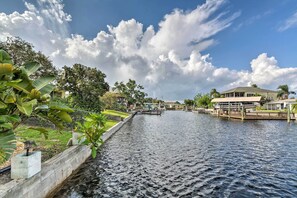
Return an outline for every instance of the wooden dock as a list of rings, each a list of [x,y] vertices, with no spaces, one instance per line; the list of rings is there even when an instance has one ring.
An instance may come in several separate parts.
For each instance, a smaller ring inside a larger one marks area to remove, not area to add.
[[[211,114],[219,117],[232,119],[251,120],[288,120],[288,113],[284,112],[248,112],[243,114],[240,112],[230,112],[229,114],[227,113]],[[290,116],[290,120],[295,120],[297,119],[295,115],[296,114],[291,113]]]
[[[162,113],[162,111],[160,110],[152,110],[148,111],[141,111],[138,113],[149,115],[161,115]]]

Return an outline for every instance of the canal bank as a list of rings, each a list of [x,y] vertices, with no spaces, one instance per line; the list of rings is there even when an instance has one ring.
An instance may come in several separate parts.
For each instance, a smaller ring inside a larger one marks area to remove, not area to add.
[[[68,178],[61,188],[53,197],[70,197],[74,198],[85,197],[297,197],[297,168],[297,125],[279,121],[232,122],[222,119],[218,119],[209,115],[192,113],[180,111],[166,111],[160,116],[137,115],[133,120],[122,127],[102,148],[99,152],[96,160],[87,160],[73,175]]]
[[[41,172],[32,177],[28,179],[23,179],[13,180],[3,185],[0,185],[0,198],[16,198],[20,197],[25,198],[42,198],[48,196],[52,192],[66,179],[90,157],[92,151],[86,146],[73,146],[68,149],[47,161],[42,164],[42,168]],[[126,123],[133,118],[135,114],[131,114],[130,116],[121,121],[104,133],[102,138],[104,142],[106,141],[113,135]]]

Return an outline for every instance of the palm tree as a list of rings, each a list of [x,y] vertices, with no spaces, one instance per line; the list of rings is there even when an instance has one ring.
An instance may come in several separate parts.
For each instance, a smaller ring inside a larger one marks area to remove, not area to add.
[[[290,91],[288,87],[288,85],[280,85],[279,84],[278,89],[279,90],[277,96],[278,98],[287,99],[289,98],[287,97],[291,94],[295,94],[293,95],[297,94],[293,91]]]
[[[210,94],[211,98],[219,98],[220,97],[220,93],[214,88],[212,90],[211,88]]]

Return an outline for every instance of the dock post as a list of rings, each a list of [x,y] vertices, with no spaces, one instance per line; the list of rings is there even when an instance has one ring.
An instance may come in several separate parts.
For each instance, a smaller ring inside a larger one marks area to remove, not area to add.
[[[228,119],[230,119],[231,115],[230,116],[231,113],[230,102],[228,104]]]
[[[287,122],[290,123],[290,105],[287,110]]]
[[[241,112],[242,118],[243,121],[244,119],[244,106],[242,106]]]

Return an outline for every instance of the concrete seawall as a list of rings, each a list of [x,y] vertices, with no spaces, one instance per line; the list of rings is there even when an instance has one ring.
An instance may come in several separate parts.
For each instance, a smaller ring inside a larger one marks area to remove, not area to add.
[[[42,198],[47,196],[54,190],[78,168],[82,164],[90,157],[91,151],[88,146],[72,146],[61,153],[55,156],[42,164],[42,169],[39,173],[32,177],[28,179],[23,179],[13,180],[3,185],[0,185],[0,198]],[[136,114],[133,114],[128,117],[111,128],[103,134],[102,138],[104,142],[106,141],[114,134],[128,121]]]

